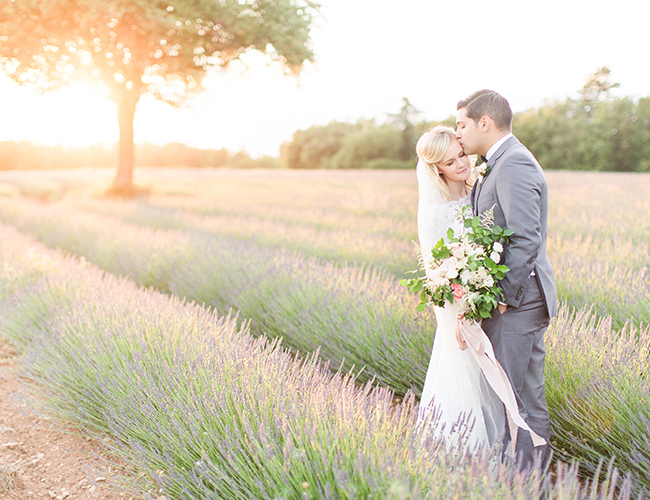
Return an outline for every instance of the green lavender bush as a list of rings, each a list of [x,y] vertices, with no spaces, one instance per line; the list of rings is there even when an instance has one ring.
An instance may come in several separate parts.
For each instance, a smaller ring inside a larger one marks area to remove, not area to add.
[[[19,347],[23,374],[45,403],[45,409],[91,431],[106,434],[105,441],[133,473],[117,485],[146,498],[316,498],[458,498],[495,499],[518,498],[631,498],[632,481],[619,481],[617,472],[611,468],[602,484],[580,484],[578,467],[559,465],[554,482],[536,470],[526,476],[508,469],[491,455],[453,453],[440,442],[419,439],[411,400],[394,408],[391,391],[356,385],[352,376],[331,373],[314,358],[297,360],[276,342],[251,336],[232,319],[151,290],[139,289],[128,280],[118,279],[80,261],[49,251],[8,227],[0,226],[2,274],[0,278],[0,332]]]
[[[380,270],[354,265],[338,266],[284,250],[267,248],[250,243],[187,232],[154,230],[129,225],[108,217],[75,212],[64,207],[41,207],[19,203],[5,204],[0,200],[0,217],[37,236],[42,242],[74,253],[115,274],[129,276],[139,284],[154,287],[186,299],[215,307],[222,315],[233,309],[250,322],[253,334],[281,337],[286,345],[306,355],[316,351],[336,369],[359,371],[359,382],[374,380],[403,394],[410,390],[420,394],[426,373],[435,329],[431,311],[421,314],[416,311],[416,300],[393,279]]]

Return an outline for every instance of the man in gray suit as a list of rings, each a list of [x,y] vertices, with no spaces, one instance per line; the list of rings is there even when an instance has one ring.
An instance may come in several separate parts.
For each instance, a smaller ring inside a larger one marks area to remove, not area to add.
[[[545,175],[535,158],[516,138],[511,132],[513,114],[507,100],[498,93],[482,89],[457,104],[457,136],[466,154],[480,154],[487,158],[488,171],[475,185],[471,195],[474,212],[479,215],[493,209],[495,224],[514,231],[502,254],[502,262],[511,269],[500,283],[505,296],[490,318],[483,320],[482,326],[493,345],[496,356],[509,378],[516,395],[520,413],[532,430],[548,442],[550,435],[549,419],[545,396],[544,375],[545,346],[544,335],[551,317],[557,315],[557,300],[553,270],[546,252],[548,204],[548,193]],[[546,464],[548,457],[548,444],[534,449],[529,432],[519,429],[516,446],[517,458],[522,468],[529,468],[536,459]]]

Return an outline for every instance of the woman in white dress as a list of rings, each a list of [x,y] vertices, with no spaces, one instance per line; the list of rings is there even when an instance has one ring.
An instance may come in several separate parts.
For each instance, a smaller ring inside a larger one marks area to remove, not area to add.
[[[457,445],[470,450],[487,449],[501,442],[505,427],[505,414],[503,404],[488,384],[476,360],[467,348],[462,351],[456,338],[456,329],[459,311],[454,305],[447,303],[444,308],[434,307],[437,328],[431,357],[420,402],[419,425],[434,437],[443,436],[449,446]],[[417,144],[418,163],[417,176],[419,189],[418,228],[422,259],[426,267],[432,261],[431,250],[441,238],[445,238],[449,226],[457,233],[464,230],[462,221],[459,217],[464,207],[470,205],[470,195],[473,183],[473,169],[469,158],[465,156],[453,129],[439,125],[423,134]]]

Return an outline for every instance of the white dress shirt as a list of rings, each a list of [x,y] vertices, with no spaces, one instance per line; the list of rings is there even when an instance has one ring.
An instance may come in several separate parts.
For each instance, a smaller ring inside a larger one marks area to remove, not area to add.
[[[509,138],[515,136],[511,133],[508,133],[500,139],[488,150],[486,155],[485,155],[488,161],[489,163],[489,161],[503,143]]]

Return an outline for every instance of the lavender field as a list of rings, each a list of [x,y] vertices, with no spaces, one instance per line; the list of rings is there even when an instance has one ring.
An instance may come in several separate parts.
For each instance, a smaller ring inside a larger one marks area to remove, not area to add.
[[[133,201],[105,200],[98,196],[108,179],[105,170],[51,171],[34,183],[35,172],[0,172],[0,220],[12,227],[2,229],[1,332],[24,350],[24,372],[46,393],[49,410],[113,437],[115,452],[148,474],[150,488],[162,489],[170,498],[241,497],[243,491],[256,498],[437,498],[445,490],[451,498],[525,498],[542,488],[553,498],[601,498],[566,465],[579,460],[581,475],[598,474],[600,461],[610,462],[631,479],[615,493],[622,499],[650,488],[650,393],[646,370],[650,348],[650,279],[647,273],[650,236],[650,175],[547,172],[550,193],[549,254],[554,265],[562,307],[547,336],[547,390],[560,471],[553,484],[531,477],[523,482],[487,459],[454,457],[435,449],[424,455],[411,437],[413,396],[391,409],[392,393],[420,394],[435,330],[432,314],[415,312],[415,301],[396,281],[415,266],[417,188],[414,171],[325,172],[140,169],[138,181],[152,189],[148,197]],[[471,470],[463,480],[442,473],[453,462],[457,470]],[[56,251],[30,242],[35,238]],[[63,259],[60,249],[75,256]]]

